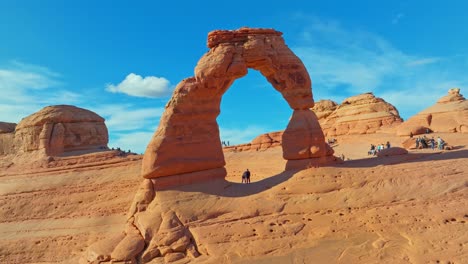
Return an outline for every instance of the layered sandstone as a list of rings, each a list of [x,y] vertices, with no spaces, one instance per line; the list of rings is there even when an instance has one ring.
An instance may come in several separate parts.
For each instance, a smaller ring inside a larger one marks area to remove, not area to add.
[[[148,263],[153,260],[171,262],[181,259],[193,259],[199,257],[199,251],[191,233],[174,212],[166,209],[156,192],[209,180],[213,182],[223,179],[227,174],[224,157],[219,138],[219,130],[216,119],[220,112],[221,97],[235,80],[247,74],[248,68],[256,69],[280,92],[294,111],[287,128],[282,134],[259,136],[250,147],[266,149],[279,142],[281,135],[283,159],[292,160],[310,159],[331,156],[333,152],[326,143],[316,115],[309,109],[314,106],[310,77],[301,61],[285,44],[280,32],[270,29],[258,29],[242,28],[234,31],[213,31],[208,34],[208,45],[210,49],[200,60],[195,68],[195,76],[181,81],[176,87],[172,97],[167,104],[159,126],[147,147],[142,162],[142,174],[145,179],[137,194],[129,211],[126,227],[123,234],[100,241],[88,248],[82,259],[83,263],[94,263],[104,260]]]
[[[259,135],[255,138],[249,143],[224,147],[223,150],[225,152],[233,152],[250,151],[248,150],[257,151],[263,151],[270,148],[274,147],[281,146],[283,131],[274,131],[276,132],[271,132]]]
[[[371,92],[347,98],[330,114],[321,122],[322,129],[327,137],[356,134],[368,134],[375,133],[379,130],[394,126],[400,124],[402,121],[396,108],[381,98],[375,97]]]
[[[468,102],[460,93],[460,89],[454,88],[449,90],[447,95],[438,100],[436,104],[420,112],[406,121],[398,127],[397,132],[398,136],[408,136],[411,134],[416,135],[426,133],[427,131],[438,132],[455,132],[468,133]]]
[[[200,60],[195,68],[195,77],[188,78],[179,83],[166,107],[159,126],[147,148],[143,159],[142,174],[145,178],[154,178],[223,168],[225,164],[223,153],[219,139],[219,131],[216,119],[220,112],[220,105],[221,97],[235,80],[247,74],[249,67],[261,72],[274,88],[280,92],[294,111],[306,111],[314,105],[312,96],[311,81],[306,69],[301,61],[285,44],[280,32],[270,29],[262,29],[242,28],[234,31],[218,30],[208,33],[208,45],[210,49]],[[308,158],[319,155],[305,155],[297,153],[292,153],[317,146],[323,150],[324,144],[323,135],[320,129],[314,129],[314,133],[322,134],[311,137],[295,139],[292,146],[283,143],[283,150],[288,153],[285,157],[301,157]],[[262,146],[275,143],[267,139],[261,139],[256,145]],[[326,153],[322,150],[320,155]]]
[[[0,154],[13,154],[17,155],[30,154],[36,154],[39,156],[55,156],[60,155],[66,152],[77,151],[107,149],[108,137],[108,132],[103,118],[91,111],[73,106],[65,105],[59,105],[55,106],[48,106],[33,114],[25,118],[15,127],[14,124],[6,125],[2,125],[2,130],[8,133],[0,133]]]
[[[316,101],[314,107],[310,108],[316,114],[320,124],[324,123],[327,119],[339,106],[337,103],[331,100],[321,100],[317,102]]]
[[[15,123],[1,122],[0,123],[0,155],[10,154],[14,152],[14,133],[16,125]]]

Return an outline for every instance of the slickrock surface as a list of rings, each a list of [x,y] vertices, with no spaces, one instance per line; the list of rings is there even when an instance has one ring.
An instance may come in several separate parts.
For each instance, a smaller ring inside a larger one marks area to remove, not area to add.
[[[346,157],[344,164],[284,172],[286,162],[282,157],[281,148],[272,148],[257,152],[225,152],[227,178],[154,192],[148,191],[150,179],[142,184],[140,172],[141,161],[135,160],[90,167],[79,167],[33,174],[0,170],[0,263],[79,263],[80,257],[97,255],[122,258],[140,250],[142,240],[151,241],[147,251],[136,259],[153,259],[150,263],[166,263],[180,259],[178,263],[308,263],[312,260],[318,263],[438,263],[467,263],[468,194],[466,185],[468,172],[467,137],[460,133],[437,133],[456,147],[453,151],[410,150],[408,154],[388,157],[368,157],[367,151],[370,144],[389,142],[397,148],[404,139],[398,136],[375,134],[337,136],[335,153]],[[132,226],[127,225],[129,208],[137,212],[134,223],[139,230],[148,230],[137,234]],[[247,168],[252,172],[252,184],[241,184],[241,174]],[[124,234],[132,234],[123,242]],[[104,238],[109,243],[99,244]]]
[[[468,133],[468,102],[460,93],[460,88],[453,88],[449,90],[447,95],[438,100],[436,104],[420,112],[406,121],[398,127],[397,134],[401,136],[407,136],[411,134],[416,135],[426,133],[426,129],[436,132],[455,132]]]
[[[338,135],[359,134],[365,134],[376,133],[378,130],[388,128],[400,124],[402,121],[396,108],[381,98],[375,97],[371,92],[347,98],[330,114],[324,119],[320,123],[324,132],[327,137],[334,137]]]
[[[293,115],[297,116],[298,111],[306,111],[314,105],[312,96],[311,81],[306,69],[301,61],[286,45],[281,33],[272,29],[262,29],[243,28],[236,30],[218,30],[208,33],[208,46],[210,50],[200,59],[195,68],[195,77],[187,78],[178,84],[171,98],[161,119],[160,124],[145,152],[142,167],[142,175],[146,178],[155,178],[211,170],[213,177],[224,177],[226,172],[222,169],[225,164],[220,140],[214,140],[219,138],[219,131],[216,119],[220,112],[220,105],[221,97],[235,80],[247,74],[248,67],[260,71],[276,90],[280,92],[294,111]],[[299,158],[307,158],[326,154],[322,132],[309,126],[313,131],[287,130],[296,135],[302,134],[308,136],[289,141],[282,144],[286,157]],[[295,127],[296,118],[293,118],[289,127]],[[317,150],[311,152],[312,147]],[[317,118],[312,115],[308,118]],[[316,135],[311,133],[321,133]]]

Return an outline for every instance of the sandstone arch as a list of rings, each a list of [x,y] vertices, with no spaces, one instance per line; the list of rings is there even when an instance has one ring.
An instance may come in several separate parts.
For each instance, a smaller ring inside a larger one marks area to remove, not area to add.
[[[147,147],[143,160],[142,169],[142,177],[163,181],[172,176],[170,182],[184,183],[185,179],[204,177],[223,177],[227,174],[224,168],[225,163],[216,119],[220,112],[221,97],[236,79],[245,76],[250,68],[257,70],[281,93],[289,105],[294,111],[289,124],[283,135],[283,157],[288,160],[306,159],[326,156],[333,154],[325,143],[324,137],[316,116],[310,109],[314,104],[310,78],[305,67],[301,61],[286,45],[281,33],[272,29],[262,29],[242,28],[234,31],[220,30],[213,31],[208,34],[208,45],[210,49],[199,61],[195,68],[195,77],[186,78],[178,84],[161,118],[160,124]]]

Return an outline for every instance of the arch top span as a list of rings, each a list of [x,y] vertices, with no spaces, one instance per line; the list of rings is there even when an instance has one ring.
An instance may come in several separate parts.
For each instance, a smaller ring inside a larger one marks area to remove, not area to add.
[[[161,118],[159,126],[147,147],[142,164],[142,173],[145,178],[156,178],[205,171],[213,171],[221,177],[225,177],[225,163],[219,136],[219,130],[216,119],[220,112],[221,97],[235,80],[246,75],[249,67],[258,70],[276,90],[280,92],[295,113],[283,136],[283,155],[285,159],[303,159],[314,158],[331,154],[325,145],[324,137],[316,117],[310,109],[314,104],[310,77],[303,63],[285,44],[282,33],[273,29],[242,28],[237,30],[216,30],[209,33],[207,44],[210,49],[198,62],[195,68],[195,76],[185,79],[178,84]],[[179,182],[183,177],[177,176]]]

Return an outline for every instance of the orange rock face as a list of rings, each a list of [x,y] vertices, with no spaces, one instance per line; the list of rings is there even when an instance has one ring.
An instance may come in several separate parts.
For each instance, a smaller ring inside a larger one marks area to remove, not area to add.
[[[171,98],[161,119],[160,124],[145,152],[142,167],[142,175],[146,178],[155,178],[218,168],[222,168],[225,164],[216,119],[220,112],[220,105],[221,97],[235,80],[247,74],[248,68],[252,68],[261,72],[274,88],[280,92],[293,110],[307,110],[314,105],[312,94],[310,78],[301,60],[286,46],[280,32],[270,29],[260,29],[242,28],[234,31],[219,30],[210,32],[208,36],[208,45],[210,49],[200,60],[195,68],[195,76],[184,80],[178,84]],[[290,153],[294,150],[311,149],[311,141],[307,139],[294,139],[294,148],[284,143],[283,147]],[[256,140],[254,148],[267,148],[274,141],[266,138]],[[318,134],[317,138],[323,138],[320,128],[308,127]],[[286,155],[306,158],[312,155],[295,153]],[[325,153],[317,150],[315,156]],[[315,115],[308,118],[316,118]]]
[[[409,119],[399,126],[397,130],[397,135],[402,136],[407,136],[411,133],[414,135],[426,133],[426,129],[435,132],[455,132],[468,133],[468,102],[460,93],[460,89],[454,88],[449,90],[447,95],[438,100],[436,104],[422,111]]]
[[[371,93],[365,93],[345,99],[342,104],[335,108],[331,114],[328,114],[330,110],[334,107],[333,103],[327,102],[325,105],[329,107],[315,108],[320,113],[324,112],[320,123],[327,137],[334,136],[356,134],[367,134],[374,133],[380,129],[400,124],[402,120],[399,115],[398,110],[392,105],[386,102],[381,98],[376,97]],[[322,118],[326,115],[326,118]]]
[[[0,155],[10,154],[14,152],[14,132],[16,125],[15,123],[0,122]]]
[[[3,154],[19,154],[37,152],[43,156],[50,156],[59,155],[65,152],[79,150],[107,148],[108,136],[108,132],[103,118],[88,110],[72,106],[64,105],[49,106],[25,118],[17,125],[15,130],[0,137],[0,150],[3,149]]]

